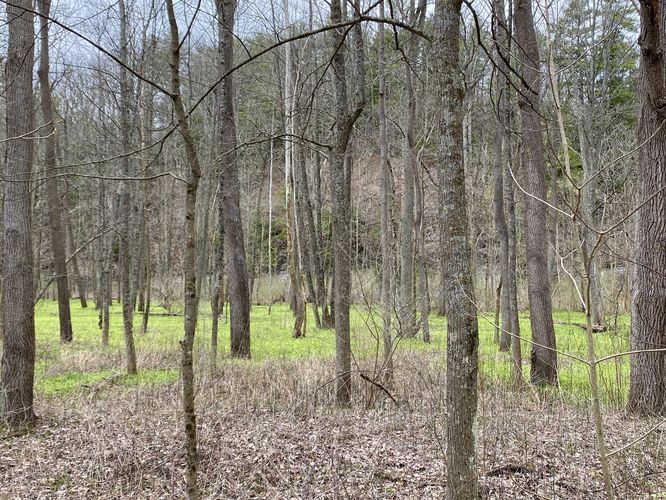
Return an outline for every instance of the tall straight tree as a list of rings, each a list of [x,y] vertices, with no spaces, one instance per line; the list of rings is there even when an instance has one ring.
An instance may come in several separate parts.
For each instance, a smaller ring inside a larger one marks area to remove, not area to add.
[[[349,406],[351,402],[351,351],[350,338],[351,252],[351,173],[348,169],[350,162],[347,156],[348,145],[354,125],[366,104],[363,73],[363,46],[360,23],[354,26],[352,59],[354,60],[353,71],[354,88],[356,92],[354,101],[351,107],[347,93],[346,56],[348,52],[345,37],[347,29],[342,27],[334,29],[331,37],[333,53],[331,63],[335,97],[335,120],[330,157],[334,274],[334,318],[336,334],[336,403],[341,406]],[[343,19],[342,0],[331,0],[331,23],[336,24],[341,23]],[[360,11],[360,1],[355,3],[357,16]]]
[[[306,308],[301,267],[300,247],[298,239],[299,229],[298,225],[297,208],[294,176],[294,168],[297,161],[294,157],[294,141],[295,88],[293,83],[292,50],[292,43],[285,43],[284,111],[285,117],[285,199],[287,228],[286,232],[287,242],[287,264],[290,281],[290,289],[291,305],[295,314],[295,320],[292,335],[295,339],[304,335]],[[290,37],[292,32],[289,22],[289,0],[284,0],[283,5],[285,27],[287,31],[287,36]]]
[[[1,374],[0,401],[2,414],[10,425],[17,427],[33,421],[35,417],[33,404],[35,341],[32,230],[31,225],[31,174],[33,161],[34,99],[32,80],[32,71],[34,60],[34,19],[31,0],[19,0],[6,5],[8,32],[6,75],[6,127],[7,139],[4,178],[4,233],[3,266],[4,278],[2,322],[4,335]]]
[[[124,338],[125,342],[126,369],[128,374],[132,375],[137,373],[136,356],[133,333],[133,305],[131,299],[130,280],[131,260],[129,223],[130,213],[130,202],[129,181],[125,180],[121,182],[119,199],[120,207],[118,220],[119,224],[119,276]],[[121,161],[121,175],[126,178],[130,176],[130,160],[129,156],[130,148],[130,83],[126,67],[128,60],[127,14],[125,0],[119,0],[118,5],[120,13],[120,66],[120,133],[122,153]]]
[[[250,295],[240,207],[240,186],[238,174],[237,145],[232,75],[228,74],[219,88],[218,105],[221,150],[220,157],[221,166],[220,175],[220,192],[222,199],[222,218],[225,252],[227,259],[228,293],[230,307],[231,333],[231,355],[235,357],[250,357]],[[234,67],[234,20],[236,8],[236,0],[216,0],[218,18],[219,72],[221,76],[225,75]]]
[[[383,326],[383,358],[384,380],[386,384],[391,385],[393,374],[393,342],[392,325],[393,303],[393,279],[394,263],[393,246],[394,242],[393,233],[393,219],[392,212],[393,198],[391,178],[391,171],[388,161],[388,148],[386,102],[385,45],[384,24],[380,23],[378,29],[378,79],[379,103],[378,108],[381,190],[381,219],[380,223],[382,276],[381,281],[381,299]],[[384,18],[385,12],[384,0],[382,0],[380,6],[380,17]]]
[[[519,97],[519,105],[521,120],[522,146],[522,160],[526,181],[526,210],[525,227],[528,291],[532,337],[531,369],[530,376],[532,384],[557,384],[557,366],[556,341],[553,321],[547,253],[546,183],[541,112],[540,84],[542,76],[539,70],[539,54],[531,0],[516,0],[514,17],[517,60],[521,69],[521,83]]]
[[[48,209],[53,267],[57,290],[59,316],[60,338],[62,342],[71,342],[73,337],[69,299],[70,299],[65,250],[66,236],[62,220],[63,210],[58,187],[56,130],[54,120],[53,103],[49,78],[49,23],[48,18],[50,14],[51,0],[39,0],[38,4],[40,23],[40,57],[38,73],[41,99],[40,103],[43,125],[42,131],[45,136],[45,162]]]
[[[442,259],[444,275],[444,296],[447,313],[447,355],[446,404],[448,415],[446,420],[447,448],[447,497],[451,499],[474,499],[479,497],[478,477],[476,463],[476,436],[478,353],[478,323],[474,302],[468,220],[465,191],[465,167],[463,159],[463,106],[464,94],[459,63],[461,0],[436,0],[434,17],[434,35],[432,44],[437,103],[439,111],[438,122],[439,138],[436,151],[439,173],[438,178],[442,195],[440,210],[440,230],[442,234]]]
[[[631,355],[631,370],[628,409],[639,414],[666,414],[666,317],[666,278],[663,273],[666,265],[666,131],[664,127],[666,95],[666,9],[662,3],[652,0],[640,0],[641,33],[639,38],[640,52],[640,116],[638,128],[638,141],[642,146],[639,153],[638,178],[640,183],[638,201],[643,204],[638,212],[636,235],[634,288],[632,304],[631,349],[638,352]]]
[[[506,75],[508,74],[506,61],[508,44],[508,34],[504,12],[504,0],[493,0],[493,30],[495,37],[495,46],[498,57],[496,74],[497,106],[498,125],[495,133],[494,144],[493,173],[494,191],[493,196],[494,220],[500,245],[500,256],[502,331],[500,338],[500,350],[507,351],[510,347],[511,302],[509,280],[509,234],[504,205],[504,153],[507,122],[506,117],[508,84]]]
[[[415,131],[417,104],[414,80],[414,66],[417,56],[420,37],[413,33],[409,33],[405,49],[401,47],[405,77],[407,108],[404,118],[403,154],[401,216],[399,249],[400,259],[400,329],[402,335],[410,337],[416,335],[418,328],[416,324],[416,303],[414,293],[414,240],[415,230],[420,229],[415,226],[415,199],[416,191],[421,189],[421,185],[415,186],[417,163],[415,148]],[[408,22],[421,30],[425,18],[426,4],[425,0],[419,0],[418,7],[410,0]]]

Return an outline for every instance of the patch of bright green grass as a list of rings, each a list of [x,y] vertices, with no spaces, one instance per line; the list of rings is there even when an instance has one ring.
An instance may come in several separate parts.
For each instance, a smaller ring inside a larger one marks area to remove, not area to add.
[[[37,351],[37,391],[46,396],[63,394],[100,381],[121,370],[124,347],[121,310],[118,304],[112,305],[109,347],[102,348],[97,312],[92,306],[82,310],[78,302],[72,301],[73,342],[65,346],[59,342],[57,302],[43,301],[36,306]],[[287,304],[274,304],[269,312],[268,306],[254,306],[252,310],[251,340],[252,362],[261,362],[268,359],[331,358],[335,357],[335,335],[333,330],[315,328],[312,312],[308,310],[307,334],[304,338],[292,339],[293,316]],[[166,364],[158,369],[144,370],[139,366],[139,376],[119,378],[118,383],[124,385],[139,385],[155,383],[171,383],[178,378],[178,368],[172,361],[179,352],[179,341],[182,337],[183,317],[168,315],[164,309],[154,307],[146,335],[134,334],[137,353],[163,355]],[[494,313],[479,313],[480,357],[480,376],[483,382],[510,382],[512,375],[511,359],[509,353],[500,353],[494,341]],[[356,358],[381,358],[381,316],[379,310],[355,306],[351,316],[352,348]],[[620,407],[627,398],[629,359],[623,357],[599,364],[600,386],[604,403]],[[587,350],[585,330],[571,323],[584,323],[584,316],[581,312],[555,311],[554,316],[558,350],[585,359]],[[574,401],[589,401],[589,379],[587,365],[561,354],[558,358],[560,374],[560,396]],[[597,358],[628,350],[629,318],[625,315],[610,323],[615,329],[594,335]],[[428,350],[441,352],[444,361],[446,342],[445,319],[434,314],[430,317],[431,343],[426,345],[419,339],[398,339],[396,350],[404,352]],[[195,348],[202,353],[209,349],[211,319],[209,310],[202,305],[199,320]],[[528,315],[523,312],[520,316],[524,376],[529,378],[530,326]],[[229,324],[221,319],[218,351],[222,357],[229,353]],[[141,321],[141,313],[135,313],[134,323],[136,332]],[[58,372],[67,360],[65,373]]]

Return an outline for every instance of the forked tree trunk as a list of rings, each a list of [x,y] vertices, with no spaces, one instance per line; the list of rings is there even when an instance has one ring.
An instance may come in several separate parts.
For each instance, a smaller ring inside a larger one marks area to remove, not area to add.
[[[332,209],[333,249],[334,313],[336,336],[336,403],[343,407],[351,405],[351,354],[350,331],[351,273],[351,206],[350,187],[351,177],[346,160],[348,146],[354,124],[365,106],[365,99],[363,69],[363,44],[360,23],[353,28],[354,87],[358,94],[351,110],[347,93],[346,59],[345,28],[333,29],[331,38],[333,54],[331,60],[332,74],[335,93],[335,120],[330,158],[330,170]],[[331,20],[332,24],[341,23],[343,18],[341,0],[331,0]],[[355,5],[360,7],[360,2],[356,0]]]
[[[6,127],[7,137],[4,181],[3,309],[3,347],[1,373],[0,404],[2,415],[12,427],[19,427],[34,421],[33,398],[35,353],[33,259],[31,217],[31,184],[30,180],[33,164],[34,99],[32,81],[32,71],[34,59],[34,17],[32,13],[32,2],[28,0],[18,0],[6,5],[8,36],[5,89],[6,101]]]
[[[49,77],[49,30],[50,0],[39,0],[38,4],[40,16],[40,60],[38,72],[41,98],[40,106],[42,115],[45,150],[44,156],[47,191],[48,211],[50,231],[53,268],[56,278],[60,332],[60,341],[65,342],[71,342],[73,337],[70,308],[70,296],[65,253],[66,233],[63,228],[62,217],[63,212],[58,185],[56,141],[56,130],[54,120],[53,105]]]
[[[527,190],[525,227],[528,291],[531,324],[532,328],[531,380],[532,384],[557,384],[557,366],[556,341],[553,321],[547,255],[547,248],[546,185],[541,116],[540,84],[542,76],[539,70],[539,55],[533,17],[531,0],[517,0],[514,18],[517,55],[521,70],[522,80],[519,96],[523,146],[522,150]]]
[[[656,352],[639,352],[631,355],[631,371],[628,410],[640,414],[666,414],[666,351],[666,295],[666,278],[663,273],[666,268],[666,129],[663,125],[666,118],[665,106],[666,100],[665,68],[666,40],[666,9],[661,2],[650,0],[640,0],[641,35],[639,39],[640,51],[640,89],[641,107],[638,131],[638,143],[642,145],[639,152],[639,190],[638,203],[643,204],[638,212],[635,257],[636,266],[633,280],[631,349],[635,351],[662,349]]]
[[[440,186],[444,200],[440,208],[440,230],[443,234],[442,259],[444,270],[447,317],[447,350],[446,403],[448,414],[446,421],[447,449],[447,499],[475,499],[479,497],[478,474],[476,464],[476,438],[478,351],[478,328],[471,269],[471,254],[465,192],[465,168],[463,160],[463,92],[459,62],[461,0],[436,0],[434,19],[434,35],[432,44],[437,103],[439,110],[437,156]]]

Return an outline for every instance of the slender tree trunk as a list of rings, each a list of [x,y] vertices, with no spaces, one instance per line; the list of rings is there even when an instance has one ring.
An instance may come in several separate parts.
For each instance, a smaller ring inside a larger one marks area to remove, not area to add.
[[[631,355],[631,371],[628,410],[640,414],[666,414],[666,351],[666,295],[666,278],[663,273],[666,265],[666,130],[663,125],[666,116],[664,105],[666,101],[665,67],[666,37],[666,10],[660,2],[640,0],[641,35],[639,39],[640,51],[640,116],[638,128],[638,143],[643,144],[639,152],[638,178],[639,182],[638,203],[643,203],[637,214],[636,245],[634,259],[636,263],[633,280],[631,349],[635,351],[662,349],[658,352],[639,352]]]
[[[271,313],[273,301],[273,264],[272,241],[272,235],[273,229],[272,225],[273,215],[273,177],[274,155],[273,134],[274,136],[273,118],[272,116],[271,125],[270,154],[269,173],[269,186],[268,201],[269,205],[268,220],[268,240],[267,244],[268,276],[268,289],[269,296],[268,301],[268,315],[272,314]]]
[[[66,233],[63,228],[62,219],[63,212],[58,185],[57,169],[56,132],[53,109],[53,104],[49,79],[49,28],[50,0],[39,0],[38,4],[40,15],[40,37],[41,41],[40,60],[38,74],[39,78],[41,101],[40,106],[42,115],[45,149],[45,162],[48,208],[51,241],[53,269],[56,276],[60,331],[60,341],[65,342],[71,342],[73,338],[69,297],[70,299],[65,253]]]
[[[514,20],[518,59],[520,64],[523,84],[520,88],[519,106],[521,117],[523,147],[522,151],[526,182],[526,217],[525,224],[528,292],[532,330],[531,378],[532,384],[557,384],[557,362],[555,334],[553,320],[547,257],[547,224],[545,200],[547,191],[546,186],[542,126],[540,116],[541,103],[539,88],[541,80],[538,49],[533,17],[531,0],[517,0]]]
[[[509,236],[505,213],[504,200],[504,181],[505,159],[504,149],[506,141],[506,119],[508,108],[507,100],[508,84],[507,78],[508,72],[507,64],[504,62],[507,58],[509,37],[508,36],[503,0],[493,0],[493,19],[495,26],[494,30],[497,38],[495,45],[498,58],[498,69],[496,79],[497,96],[498,122],[494,140],[493,179],[494,184],[493,201],[495,225],[500,245],[499,259],[500,263],[500,284],[509,284]],[[510,350],[511,338],[510,322],[511,307],[510,286],[500,286],[501,322],[502,330],[500,334],[499,350],[504,351]]]
[[[189,168],[186,190],[185,217],[184,270],[184,336],[181,342],[181,365],[183,385],[183,405],[185,428],[185,444],[187,460],[186,489],[188,499],[199,499],[197,479],[198,458],[193,357],[193,349],[198,313],[199,298],[197,294],[196,276],[197,244],[196,207],[198,186],[201,175],[200,165],[182,99],[179,70],[180,62],[180,37],[172,0],[167,0],[167,10],[171,36],[170,40],[171,56],[170,64],[173,107],[183,141]]]
[[[136,356],[133,333],[133,305],[131,300],[130,279],[131,262],[130,233],[129,221],[131,208],[129,181],[122,181],[120,195],[119,226],[120,251],[119,258],[119,277],[120,299],[122,305],[123,327],[125,345],[126,367],[128,375],[133,375],[137,373]],[[120,66],[120,132],[123,155],[121,159],[121,174],[126,177],[130,177],[130,163],[127,154],[130,150],[130,83],[125,67]],[[128,61],[128,46],[126,8],[124,0],[119,0],[118,6],[120,11],[120,59],[125,65]]]
[[[286,232],[287,238],[287,265],[292,299],[291,303],[295,317],[292,332],[293,338],[298,338],[304,335],[303,326],[305,318],[305,299],[303,291],[299,250],[296,198],[297,195],[294,188],[294,134],[295,90],[292,80],[292,74],[291,43],[286,43],[285,50],[284,111],[285,115],[285,199],[287,228]],[[289,7],[288,0],[284,0],[284,17],[288,36],[292,35],[289,24]]]
[[[354,88],[359,93],[351,110],[347,93],[345,28],[332,29],[332,42],[333,54],[331,62],[335,95],[335,113],[336,119],[330,156],[330,175],[331,183],[333,246],[334,314],[336,334],[336,403],[343,407],[351,405],[351,356],[350,333],[351,269],[351,201],[349,183],[351,178],[346,159],[349,141],[354,124],[365,106],[365,98],[363,72],[363,50],[360,22],[353,28]],[[343,21],[342,0],[331,0],[331,22],[335,24]]]
[[[420,165],[415,168],[415,228],[417,255],[418,281],[418,291],[421,329],[424,342],[430,342],[429,318],[430,310],[430,302],[428,288],[426,257],[424,214],[424,185]]]
[[[465,170],[462,147],[463,121],[463,89],[460,77],[459,56],[461,0],[437,0],[435,6],[433,52],[435,80],[439,113],[439,141],[437,147],[437,158],[439,165],[439,182],[443,195],[443,203],[440,208],[440,230],[444,233],[442,257],[446,287],[445,294],[447,317],[447,385],[446,400],[448,415],[446,421],[447,445],[447,499],[475,499],[479,497],[478,474],[476,464],[476,438],[478,351],[478,328],[471,269],[471,254],[465,192]]]
[[[505,201],[508,235],[508,281],[505,285],[509,287],[510,307],[508,328],[512,332],[511,339],[511,351],[513,363],[513,371],[515,387],[520,388],[523,384],[522,361],[520,330],[518,311],[517,284],[517,245],[515,200],[513,182],[505,182]],[[511,129],[510,111],[507,111],[507,119],[508,129]],[[510,161],[517,156],[511,152]]]
[[[399,323],[401,335],[411,337],[417,334],[416,320],[416,303],[414,295],[414,279],[413,275],[414,263],[415,200],[415,178],[416,162],[414,134],[416,115],[416,94],[413,81],[413,66],[418,50],[418,39],[415,35],[411,35],[407,45],[407,52],[403,52],[403,62],[405,73],[405,83],[407,95],[407,112],[405,113],[403,145],[402,196],[400,217],[400,296]],[[413,1],[410,10],[410,21],[420,27],[425,14],[425,1],[419,0],[419,9],[415,11]]]
[[[3,348],[1,368],[0,408],[4,417],[11,426],[17,427],[34,422],[33,397],[35,353],[33,258],[31,218],[31,186],[30,177],[33,166],[34,99],[32,81],[32,71],[34,59],[34,17],[32,13],[32,3],[28,0],[18,0],[6,6],[8,33],[5,91],[6,101],[6,126],[7,140],[4,174],[4,184],[3,317]]]
[[[223,300],[224,276],[224,247],[223,206],[219,197],[216,203],[217,208],[219,235],[215,250],[214,263],[214,281],[213,290],[211,298],[212,325],[211,338],[211,354],[213,367],[215,366],[218,349],[218,335],[220,311],[220,305]]]
[[[596,214],[596,200],[598,164],[598,157],[594,143],[592,116],[587,114],[579,119],[578,130],[580,142],[581,156],[584,176],[583,181],[582,201],[581,208],[586,224],[594,228],[598,226],[598,218]],[[583,236],[586,252],[591,258],[589,269],[590,303],[591,320],[593,325],[605,325],[603,310],[601,283],[599,265],[599,254],[592,255],[592,249],[596,243],[597,236],[592,229],[586,226],[583,230]]]
[[[99,324],[101,332],[101,340],[103,346],[107,346],[109,341],[109,312],[110,298],[109,283],[110,253],[107,249],[108,236],[104,235],[99,238],[97,246],[97,256],[99,272],[99,295],[100,299],[99,316]],[[103,179],[97,180],[98,186],[97,200],[98,206],[98,224],[103,231],[108,227],[106,189]]]
[[[233,88],[233,75],[228,75],[220,86],[219,105],[221,136],[221,155],[220,190],[223,206],[224,243],[227,260],[227,268],[230,308],[231,348],[230,352],[233,357],[250,358],[250,300],[240,206],[240,187],[238,175],[236,124],[234,117]],[[216,0],[217,11],[219,19],[219,34],[220,74],[224,76],[234,65],[234,19],[236,7],[236,0]]]
[[[144,255],[145,263],[145,290],[144,301],[142,311],[142,322],[140,332],[141,336],[147,334],[151,304],[151,298],[152,276],[153,272],[151,258],[149,225],[145,224],[145,244],[144,248],[145,256]]]
[[[66,226],[67,238],[69,245],[69,252],[71,256],[70,260],[72,268],[72,276],[75,281],[79,297],[79,300],[82,308],[87,308],[87,298],[86,289],[83,277],[81,273],[78,258],[74,253],[77,248],[72,226],[70,212],[66,199],[64,199],[62,211],[63,215],[63,222]]]
[[[380,23],[378,27],[379,33],[378,50],[379,122],[380,173],[381,177],[381,262],[382,269],[381,278],[381,297],[383,328],[383,378],[386,385],[391,386],[393,377],[393,335],[392,331],[393,299],[394,258],[393,251],[393,219],[392,214],[393,196],[390,177],[391,173],[388,161],[388,149],[386,103],[385,62],[384,64],[385,44],[384,24]],[[385,12],[384,0],[382,0],[380,6],[380,17],[384,18]]]

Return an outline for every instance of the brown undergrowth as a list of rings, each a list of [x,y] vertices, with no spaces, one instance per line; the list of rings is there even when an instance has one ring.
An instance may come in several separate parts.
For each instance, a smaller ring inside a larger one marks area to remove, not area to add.
[[[200,483],[206,498],[441,498],[445,492],[444,369],[439,356],[425,352],[398,356],[395,382],[391,392],[397,404],[360,376],[360,372],[373,379],[373,365],[361,365],[355,377],[356,399],[352,410],[339,410],[333,407],[333,362],[315,359],[292,361],[241,362],[221,361],[216,371],[205,369],[199,373],[197,398],[200,462]],[[180,422],[179,385],[126,387],[114,385],[112,380],[100,386],[84,388],[63,398],[42,399],[37,409],[41,419],[32,432],[21,436],[5,436],[0,442],[0,498],[182,498],[184,494],[184,458]],[[494,498],[602,498],[603,488],[590,413],[581,405],[571,406],[555,395],[525,390],[519,393],[492,384],[481,388],[478,441],[479,469],[484,496]],[[613,479],[619,498],[640,498],[666,491],[665,454],[661,434],[656,431],[637,444],[611,457]],[[622,447],[655,425],[657,420],[635,419],[610,410],[604,415],[610,450]]]

